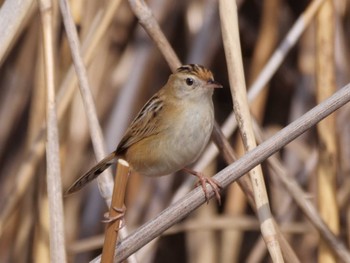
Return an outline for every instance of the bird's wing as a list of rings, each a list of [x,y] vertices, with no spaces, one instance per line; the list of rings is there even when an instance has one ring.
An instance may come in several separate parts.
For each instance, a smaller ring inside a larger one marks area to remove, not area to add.
[[[160,132],[160,128],[159,121],[160,119],[159,114],[163,107],[163,100],[159,96],[159,94],[155,94],[144,106],[130,125],[118,146],[115,154],[120,154],[124,152],[127,148],[143,139],[156,134]]]

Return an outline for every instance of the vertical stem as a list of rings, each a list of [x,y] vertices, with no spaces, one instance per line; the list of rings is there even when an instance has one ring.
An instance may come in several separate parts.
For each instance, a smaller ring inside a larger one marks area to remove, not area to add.
[[[62,263],[66,262],[63,213],[62,190],[61,183],[60,166],[59,151],[58,132],[56,111],[55,96],[54,71],[53,41],[52,6],[52,2],[49,0],[39,0],[42,22],[44,55],[45,73],[45,79],[47,91],[47,141],[46,146],[47,168],[47,185],[49,204],[50,230],[50,252],[51,262],[56,263]]]
[[[325,119],[317,125],[317,130],[319,137],[319,160],[317,172],[318,176],[318,201],[321,216],[329,227],[335,234],[339,233],[339,214],[336,197],[337,154],[336,126],[335,115],[333,114]],[[317,17],[317,54],[316,58],[317,82],[317,101],[319,103],[333,94],[336,90],[335,79],[334,44],[334,9],[332,0],[326,0],[322,6]],[[318,262],[337,262],[336,257],[324,240],[321,240],[318,253]]]
[[[247,98],[240,44],[238,23],[237,10],[236,4],[232,1],[226,0],[220,0],[219,5],[222,33],[225,52],[228,70],[234,110],[241,134],[245,150],[249,151],[255,148],[256,144],[254,136]],[[252,182],[256,206],[262,234],[270,254],[274,262],[283,262],[282,254],[274,225],[261,168],[260,164],[250,171],[250,177]]]

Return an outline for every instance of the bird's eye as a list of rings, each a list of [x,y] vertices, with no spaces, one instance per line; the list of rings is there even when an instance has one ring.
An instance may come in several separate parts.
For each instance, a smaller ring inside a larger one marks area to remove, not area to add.
[[[195,81],[191,78],[188,78],[186,79],[186,83],[188,86],[192,86],[194,82]]]

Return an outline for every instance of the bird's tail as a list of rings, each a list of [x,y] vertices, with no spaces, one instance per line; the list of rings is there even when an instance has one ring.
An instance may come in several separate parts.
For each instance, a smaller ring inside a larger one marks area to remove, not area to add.
[[[116,162],[116,156],[115,152],[113,152],[110,154],[98,163],[82,176],[73,183],[65,193],[65,195],[71,194],[81,189],[82,188],[97,177],[106,169],[111,165]]]

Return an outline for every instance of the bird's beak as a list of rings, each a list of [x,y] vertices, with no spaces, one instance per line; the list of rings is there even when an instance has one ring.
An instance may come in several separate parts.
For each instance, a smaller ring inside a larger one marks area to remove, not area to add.
[[[205,86],[207,88],[212,88],[214,89],[219,88],[223,88],[223,86],[218,82],[213,80],[209,80]]]

